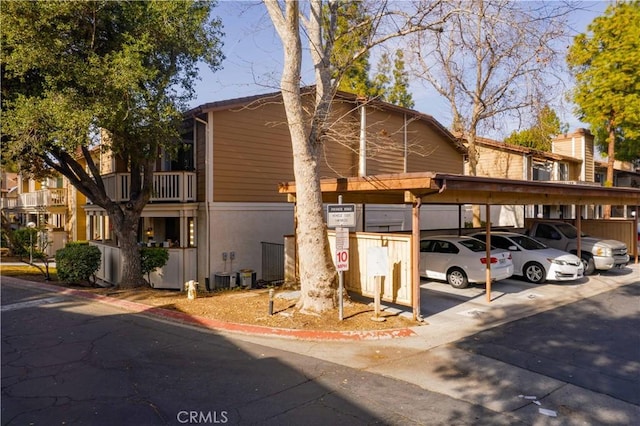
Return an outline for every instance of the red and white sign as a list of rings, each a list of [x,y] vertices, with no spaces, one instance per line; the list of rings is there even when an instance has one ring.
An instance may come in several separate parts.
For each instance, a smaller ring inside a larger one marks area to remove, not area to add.
[[[347,271],[349,266],[349,251],[347,250],[337,250],[336,253],[336,263],[335,261],[337,271]]]

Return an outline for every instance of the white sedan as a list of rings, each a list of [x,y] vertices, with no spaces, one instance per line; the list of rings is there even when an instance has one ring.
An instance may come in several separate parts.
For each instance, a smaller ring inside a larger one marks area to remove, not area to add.
[[[470,283],[486,283],[486,270],[487,264],[485,243],[474,238],[462,236],[435,236],[420,240],[420,274],[429,278],[446,281],[455,288],[465,288]],[[510,252],[499,249],[493,249],[490,254],[491,276],[494,281],[510,277],[513,273],[513,265]]]
[[[532,238],[521,234],[510,232],[491,232],[491,246],[504,249],[510,251],[513,259],[514,269],[514,275],[521,276],[530,282],[540,284],[548,280],[563,281],[574,280],[582,277],[584,273],[584,267],[580,258],[575,255],[549,247]],[[472,236],[484,242],[486,238],[486,233],[477,233]]]

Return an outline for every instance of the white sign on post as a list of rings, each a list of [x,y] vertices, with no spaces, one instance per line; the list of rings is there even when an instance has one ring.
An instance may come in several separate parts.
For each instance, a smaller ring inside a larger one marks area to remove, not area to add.
[[[329,228],[344,227],[356,227],[356,211],[355,204],[331,204],[327,206],[327,225]]]
[[[388,273],[389,266],[388,259],[388,247],[369,247],[367,250],[367,277],[386,276]]]
[[[338,250],[349,250],[349,232],[348,228],[335,228],[336,248]]]

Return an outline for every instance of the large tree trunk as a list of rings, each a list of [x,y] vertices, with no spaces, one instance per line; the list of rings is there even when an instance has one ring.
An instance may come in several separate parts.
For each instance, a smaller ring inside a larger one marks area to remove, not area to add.
[[[294,175],[296,183],[297,197],[296,217],[298,226],[296,232],[301,288],[301,296],[298,306],[302,311],[320,313],[336,306],[337,273],[331,257],[322,208],[322,201],[317,164],[317,148],[320,131],[309,123],[309,117],[304,114],[300,92],[300,71],[302,59],[299,18],[299,6],[297,1],[286,1],[284,15],[276,2],[264,1],[269,13],[282,41],[284,49],[284,63],[281,84],[284,104],[292,142]],[[312,119],[315,125],[318,116],[317,108]],[[321,114],[320,120],[324,119],[324,110]]]
[[[120,281],[117,285],[120,288],[134,288],[146,286],[147,282],[143,278],[140,258],[140,254],[138,242],[138,221],[140,216],[139,212],[127,209],[123,209],[118,205],[114,203],[108,210],[110,217],[113,223],[120,250],[120,257],[122,264],[122,275]]]

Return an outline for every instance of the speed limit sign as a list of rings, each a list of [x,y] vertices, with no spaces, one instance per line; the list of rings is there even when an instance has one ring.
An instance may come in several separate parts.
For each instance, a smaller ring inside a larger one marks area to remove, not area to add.
[[[337,271],[344,271],[348,270],[349,262],[349,251],[347,250],[337,250],[336,253],[336,267]]]

